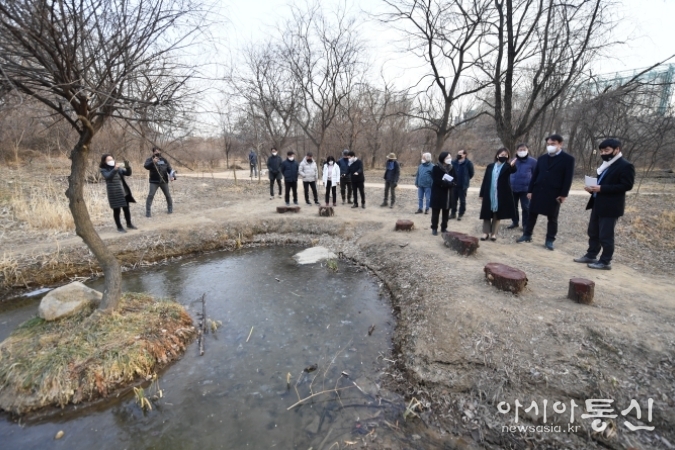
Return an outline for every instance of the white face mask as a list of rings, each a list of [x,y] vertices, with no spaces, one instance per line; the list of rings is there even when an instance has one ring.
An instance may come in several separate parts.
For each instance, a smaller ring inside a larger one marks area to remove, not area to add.
[[[108,161],[105,163],[109,166],[114,167],[115,165],[115,161],[113,160],[109,161]]]
[[[293,156],[289,156],[288,158],[291,162],[292,160],[293,162],[294,158]]]
[[[329,161],[328,163],[329,165],[333,165],[335,163],[333,161]]]
[[[426,162],[423,158],[421,161],[422,165],[423,164]]]
[[[353,163],[355,161],[355,157],[350,157],[349,160],[350,163]]]
[[[548,145],[546,148],[548,153],[551,154],[553,154],[557,153],[558,149],[558,147],[553,145]]]
[[[523,150],[522,151],[518,151],[517,154],[519,157],[523,158],[527,156],[528,152],[529,151]]]
[[[451,165],[452,161],[452,157],[447,157],[444,161],[446,165]]]
[[[272,152],[272,155],[275,156],[277,155],[277,152]]]

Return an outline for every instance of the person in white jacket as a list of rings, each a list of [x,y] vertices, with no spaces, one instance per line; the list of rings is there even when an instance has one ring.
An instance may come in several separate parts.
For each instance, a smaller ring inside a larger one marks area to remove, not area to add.
[[[304,194],[307,205],[311,205],[309,198],[309,192],[308,188],[311,188],[313,195],[315,204],[319,206],[316,182],[318,178],[318,168],[316,163],[313,159],[313,154],[310,151],[300,164],[298,173],[303,182]]]
[[[325,199],[326,206],[329,206],[330,195],[332,191],[333,207],[337,206],[336,202],[337,194],[337,187],[340,183],[340,167],[336,163],[334,156],[328,156],[327,161],[323,168],[323,178],[322,176],[323,183],[326,188]]]

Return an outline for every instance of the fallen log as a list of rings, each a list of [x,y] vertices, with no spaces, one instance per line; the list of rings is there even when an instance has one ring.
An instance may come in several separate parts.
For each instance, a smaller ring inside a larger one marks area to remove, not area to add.
[[[524,271],[499,263],[488,263],[484,268],[485,275],[489,283],[499,289],[517,294],[523,290],[527,284],[528,280]]]

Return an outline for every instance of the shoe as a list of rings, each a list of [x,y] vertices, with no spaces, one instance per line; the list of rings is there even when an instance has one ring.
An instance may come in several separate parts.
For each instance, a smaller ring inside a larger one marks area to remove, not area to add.
[[[492,236],[491,235],[490,240],[494,242],[495,240],[496,242],[497,238],[496,236]]]
[[[146,217],[149,218],[151,217],[151,213],[150,212],[146,212]]]
[[[423,210],[422,209],[419,209],[414,213],[417,214],[423,213]]]
[[[274,200],[274,196],[270,196],[270,200]]]
[[[315,200],[314,204],[320,206],[320,202],[316,201]]]
[[[587,266],[592,269],[605,270],[611,270],[611,264],[607,264],[600,261],[593,263],[589,263]]]
[[[282,198],[282,194],[280,192],[278,196],[279,198],[280,200]]]
[[[391,209],[395,208],[394,207],[394,204],[393,203],[388,207]]]
[[[342,204],[344,205],[345,204],[345,200],[342,200]]]
[[[349,204],[351,204],[354,203],[350,200],[349,199],[347,203]]]
[[[485,236],[481,236],[480,239],[481,241],[485,241],[488,240],[489,236],[487,235],[483,235]]]
[[[358,208],[358,204],[356,203],[354,203],[351,208]]]
[[[294,205],[298,206],[300,204],[296,201],[294,201]]]
[[[290,206],[290,202],[286,202],[286,204],[285,202],[286,206]]]
[[[462,220],[462,215],[458,215],[460,216],[457,216],[457,220],[460,221]]]
[[[137,230],[137,227],[133,226],[135,225],[129,224],[127,225],[127,229]]]
[[[388,206],[388,204],[386,201],[384,202],[380,205],[380,207],[384,207]]]
[[[455,213],[452,213],[449,218],[450,219],[456,219],[457,217]]]
[[[428,214],[429,210],[429,208],[427,208],[426,210],[425,208],[424,214]]]
[[[338,205],[335,203],[333,203],[333,207],[336,207]]]
[[[523,235],[515,241],[518,243],[527,242],[531,242],[532,240],[531,236],[523,234]]]
[[[311,202],[307,201],[306,202],[307,205],[311,205]]]
[[[598,261],[598,260],[594,258],[590,258],[584,255],[585,256],[578,258],[576,258],[572,261],[579,263],[591,264],[599,262]]]
[[[514,229],[519,227],[519,224],[515,223],[513,223],[506,228],[508,229]]]
[[[445,233],[448,231],[446,229],[442,229],[440,230],[441,234]]]
[[[544,245],[547,249],[552,251],[554,250],[554,246],[553,241],[549,241],[547,240]]]
[[[126,233],[127,231],[122,227],[118,227],[117,230],[118,232],[122,233]]]
[[[172,214],[173,213],[172,209],[168,209],[167,212],[167,214]]]
[[[363,208],[361,209],[365,209],[366,208],[365,203],[362,203],[361,207]]]
[[[438,231],[436,230],[432,230],[432,235],[436,236],[438,233]]]

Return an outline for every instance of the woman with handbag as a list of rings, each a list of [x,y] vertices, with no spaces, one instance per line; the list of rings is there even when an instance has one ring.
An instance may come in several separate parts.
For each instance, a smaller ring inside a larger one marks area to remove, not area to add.
[[[127,233],[120,222],[120,210],[123,210],[128,229],[137,229],[131,222],[129,203],[134,203],[136,202],[132,195],[129,187],[124,179],[127,176],[131,176],[132,171],[127,160],[121,164],[116,162],[111,154],[103,154],[101,158],[100,167],[100,171],[106,182],[107,197],[111,208],[113,209],[113,216],[118,231],[122,233]]]

